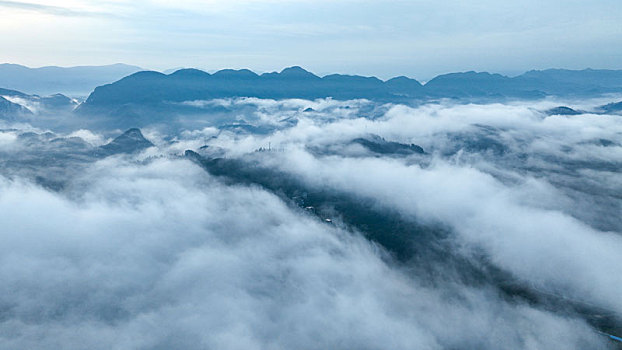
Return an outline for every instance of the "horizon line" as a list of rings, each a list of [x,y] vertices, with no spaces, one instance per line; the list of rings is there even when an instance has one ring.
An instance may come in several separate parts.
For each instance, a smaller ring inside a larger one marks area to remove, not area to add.
[[[566,71],[622,71],[622,69],[598,68],[589,67],[578,69],[574,69],[555,67],[525,70],[518,74],[506,74],[493,71],[464,70],[454,71],[450,71],[434,75],[431,79],[421,80],[405,74],[397,75],[387,79],[382,79],[375,75],[366,75],[336,72],[317,74],[299,65],[286,66],[280,70],[268,70],[264,71],[247,68],[226,68],[214,69],[191,67],[179,67],[163,69],[153,69],[144,67],[137,65],[120,62],[105,64],[84,64],[67,66],[57,65],[47,65],[35,67],[19,63],[3,62],[0,66],[12,65],[34,70],[49,68],[71,69],[76,68],[96,68],[103,67],[124,66],[139,69],[127,76],[140,72],[157,72],[168,76],[178,71],[186,69],[195,69],[212,75],[225,70],[242,71],[247,70],[259,76],[272,73],[281,73],[287,69],[296,68],[300,68],[309,73],[321,78],[332,75],[345,75],[379,79],[384,82],[397,78],[404,77],[417,81],[423,84],[432,80],[437,77],[452,74],[477,73],[485,73],[493,75],[499,75],[510,78],[518,77],[529,72],[540,71],[553,71],[557,70]]]

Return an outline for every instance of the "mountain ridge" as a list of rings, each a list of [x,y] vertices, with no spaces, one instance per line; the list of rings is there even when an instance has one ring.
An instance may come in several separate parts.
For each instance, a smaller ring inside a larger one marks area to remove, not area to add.
[[[225,69],[212,74],[196,69],[181,69],[169,74],[152,71],[141,71],[127,76],[115,82],[97,87],[77,110],[81,113],[109,113],[120,110],[130,105],[156,105],[164,103],[236,97],[251,97],[273,99],[299,98],[304,99],[332,98],[337,100],[366,99],[390,102],[403,102],[445,98],[458,99],[535,99],[550,96],[596,96],[608,93],[622,93],[622,71],[585,69],[577,71],[560,69],[532,70],[518,76],[510,77],[495,73],[468,71],[439,75],[423,85],[418,80],[402,76],[383,81],[377,78],[357,75],[331,74],[320,77],[298,66],[292,66],[277,72],[258,74],[247,69]]]
[[[29,94],[46,95],[51,95],[57,93],[62,93],[68,95],[88,95],[95,87],[116,81],[130,74],[143,70],[142,68],[135,66],[118,63],[109,65],[95,66],[78,66],[70,67],[48,66],[33,68],[22,65],[10,63],[2,63],[0,66],[0,85],[4,88],[25,92]]]
[[[122,153],[134,153],[153,146],[153,143],[146,139],[139,128],[130,128],[114,139],[110,142],[100,147],[100,152],[105,155],[110,155]]]
[[[1,96],[0,97],[0,120],[11,121],[18,121],[20,116],[28,116],[33,115],[31,111],[25,107],[19,104],[14,103],[8,100]]]

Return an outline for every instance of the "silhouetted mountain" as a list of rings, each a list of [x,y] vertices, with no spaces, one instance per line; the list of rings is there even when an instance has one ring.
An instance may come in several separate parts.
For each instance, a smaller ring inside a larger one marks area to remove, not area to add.
[[[599,110],[605,113],[612,113],[617,114],[622,113],[622,100],[621,102],[613,103],[608,104],[600,107]]]
[[[545,113],[548,115],[578,115],[583,113],[584,112],[577,111],[569,107],[564,106],[560,106],[547,110]]]
[[[205,78],[210,76],[210,74],[201,70],[190,68],[185,68],[173,72],[167,75],[169,75],[174,76],[180,78],[192,79],[196,79]]]
[[[303,98],[307,99],[326,98],[345,99],[362,98],[392,100],[417,96],[422,86],[415,80],[402,77],[388,84],[376,78],[335,74],[321,78],[299,67],[290,67],[279,73],[265,73],[260,76],[248,70],[223,70],[213,74],[194,69],[184,69],[168,75],[156,72],[138,72],[113,83],[96,88],[83,105],[79,108],[81,112],[100,112],[109,113],[118,109],[125,105],[139,105],[233,97],[251,97],[277,99],[292,98]]]
[[[287,79],[304,79],[317,80],[322,79],[312,73],[307,71],[301,67],[297,66],[292,66],[294,67],[285,68],[280,74],[276,73],[272,73],[282,78]],[[264,74],[264,76],[266,75],[268,74]]]
[[[62,94],[55,94],[53,95],[39,98],[39,102],[47,109],[71,109],[77,106],[77,102],[70,98]]]
[[[595,70],[591,69],[579,70],[550,69],[539,71],[533,70],[512,78],[498,74],[470,72],[445,74],[437,77],[428,82],[424,87],[427,94],[432,97],[455,98],[483,97],[496,98],[502,97],[519,98],[540,98],[547,95],[562,96],[578,96],[585,97],[601,95],[605,93],[622,92],[622,70]]]
[[[393,94],[398,96],[411,97],[415,98],[419,96],[423,93],[423,87],[419,81],[402,76],[387,80],[385,85],[389,92]]]
[[[26,108],[18,104],[12,102],[0,96],[0,119],[12,121],[19,120],[19,117],[31,115],[33,113]]]
[[[470,71],[462,73],[451,73],[438,76],[429,81],[425,86],[427,91],[434,93],[438,91],[444,96],[447,96],[447,92],[460,94],[470,91],[470,94],[478,94],[484,91],[488,91],[494,89],[504,88],[510,84],[511,78],[497,74],[492,74],[485,72],[478,72]]]
[[[133,128],[128,130],[119,136],[109,143],[100,147],[100,148],[103,153],[108,155],[122,153],[132,153],[141,151],[154,145],[144,137],[140,130],[136,128]]]
[[[331,98],[340,100],[357,99],[368,99],[383,102],[397,102],[406,103],[431,99],[446,98],[486,101],[505,99],[523,99],[542,98],[548,95],[589,97],[611,92],[622,92],[622,71],[585,70],[581,71],[556,70],[532,71],[513,78],[497,74],[478,72],[451,73],[436,77],[423,86],[416,80],[404,77],[393,78],[385,82],[374,77],[368,77],[336,74],[319,77],[299,67],[289,67],[280,72],[258,75],[248,70],[223,70],[213,74],[194,69],[183,69],[168,75],[156,72],[137,72],[114,83],[98,87],[78,109],[79,113],[113,116],[118,119],[154,117],[155,114],[167,115],[183,112],[191,107],[178,104],[187,101],[237,97],[250,97],[274,99],[299,98],[306,99]]]
[[[88,94],[97,86],[116,81],[128,75],[141,70],[139,67],[120,64],[101,66],[59,67],[49,66],[51,67],[31,68],[14,64],[0,64],[0,86],[7,88],[26,92],[30,94],[48,95],[56,93],[62,93],[70,95],[78,95],[83,96]]]
[[[507,97],[516,98],[535,98],[544,97],[545,93],[537,88],[517,85],[514,79],[498,74],[492,74],[485,72],[477,72],[471,71],[462,73],[452,73],[439,76],[431,80],[424,86],[426,93],[433,97],[444,98],[468,98],[472,97],[501,98]]]
[[[37,95],[29,95],[19,91],[0,88],[0,97],[4,96],[13,103],[19,105],[24,108],[30,107],[32,105],[36,106],[35,111],[37,113],[41,111],[50,111],[54,112],[63,111],[71,111],[78,105],[77,101],[62,94],[57,94],[42,97]],[[19,110],[13,109],[13,112],[19,112]],[[30,109],[26,114],[32,114]]]
[[[372,135],[365,138],[357,138],[351,141],[354,143],[360,144],[369,150],[375,153],[388,155],[393,154],[405,155],[412,154],[423,154],[425,153],[422,147],[412,144],[409,145],[396,142],[388,141],[376,135]]]
[[[574,95],[579,96],[588,95],[592,96],[607,93],[622,91],[622,70],[596,70],[592,69],[578,70],[552,69],[546,70],[536,70],[530,71],[512,79],[516,86],[526,90],[535,89],[542,91],[550,95]]]

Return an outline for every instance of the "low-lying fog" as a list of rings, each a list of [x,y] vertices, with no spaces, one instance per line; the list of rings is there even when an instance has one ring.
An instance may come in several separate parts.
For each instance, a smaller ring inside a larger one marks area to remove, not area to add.
[[[416,107],[366,101],[234,99],[186,102],[194,113],[175,116],[175,127],[167,128],[162,120],[143,128],[126,132],[114,124],[84,130],[74,116],[54,129],[51,116],[4,123],[0,135],[0,220],[3,232],[0,251],[0,348],[135,349],[604,349],[616,346],[606,334],[622,335],[622,116],[605,114],[549,115],[544,111],[563,104],[585,112],[612,100],[519,102],[488,104],[429,103]]]

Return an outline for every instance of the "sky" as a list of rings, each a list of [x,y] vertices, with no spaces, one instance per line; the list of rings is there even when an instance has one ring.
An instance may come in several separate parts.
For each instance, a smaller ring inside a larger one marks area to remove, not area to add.
[[[225,68],[249,68],[257,72],[276,71],[288,66],[299,65],[319,74],[338,73],[373,75],[383,78],[402,75],[425,80],[442,73],[471,70],[496,72],[513,75],[532,69],[561,68],[575,69],[592,68],[622,69],[622,3],[618,0],[601,0],[597,2],[532,0],[510,1],[486,0],[469,1],[389,0],[380,1],[360,0],[205,0],[172,1],[162,0],[32,0],[27,1],[0,1],[0,62],[17,63],[35,67],[50,65],[64,66],[127,63],[149,69],[162,70],[183,67],[194,67],[210,71]]]

